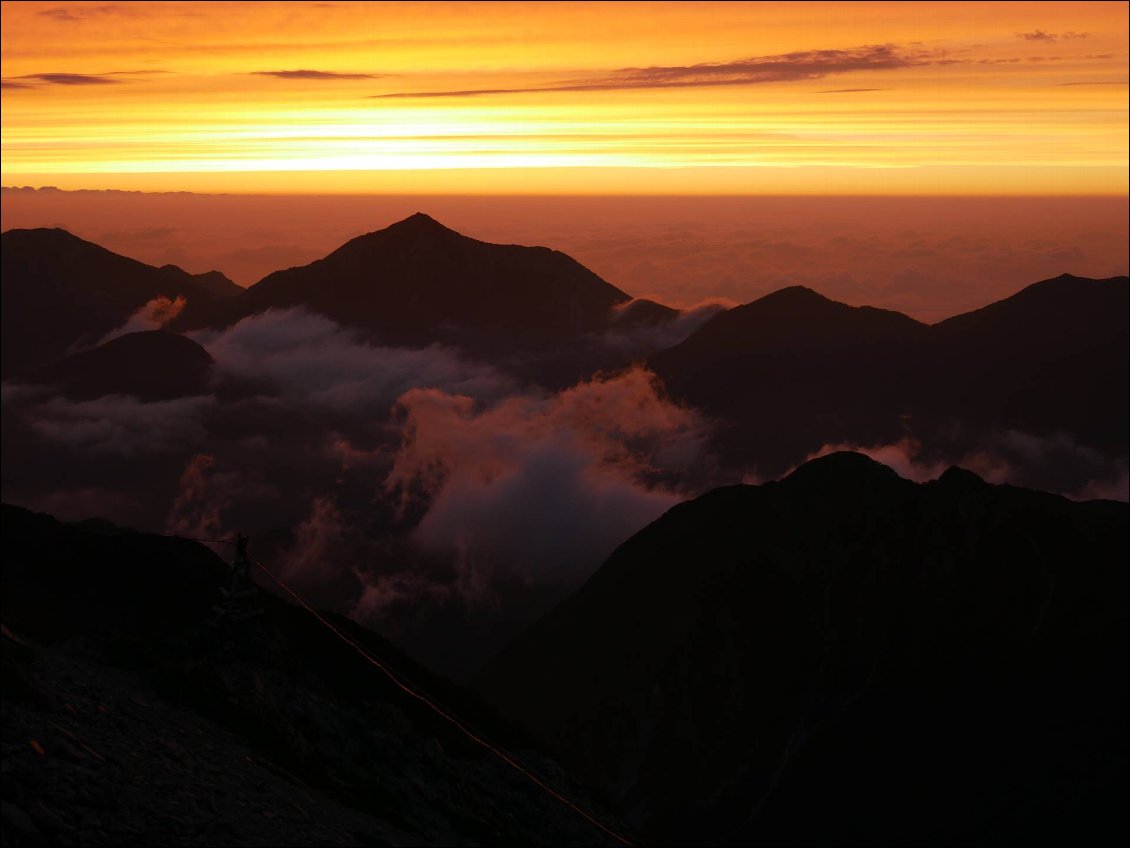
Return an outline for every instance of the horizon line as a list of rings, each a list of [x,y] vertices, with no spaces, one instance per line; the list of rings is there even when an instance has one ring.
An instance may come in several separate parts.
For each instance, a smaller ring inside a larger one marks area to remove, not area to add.
[[[843,199],[852,198],[875,199],[1130,199],[1130,191],[1057,193],[1028,192],[1022,193],[998,192],[890,192],[866,193],[854,191],[834,192],[753,192],[745,191],[723,192],[563,192],[541,191],[530,192],[434,191],[315,191],[290,190],[280,191],[198,191],[179,189],[155,190],[104,188],[61,188],[56,186],[0,185],[0,192],[15,194],[107,194],[161,196],[238,197],[371,197],[394,198],[424,197],[445,198],[568,198],[573,199],[590,198],[643,199],[720,198]]]

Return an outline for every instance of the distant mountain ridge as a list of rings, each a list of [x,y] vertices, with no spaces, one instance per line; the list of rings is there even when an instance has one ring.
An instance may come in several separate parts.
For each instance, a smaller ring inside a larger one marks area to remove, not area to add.
[[[192,274],[173,264],[167,264],[160,267],[161,271],[191,282],[218,297],[233,297],[243,293],[245,289],[231,280],[224,274],[215,270],[197,274]]]
[[[92,344],[123,323],[137,310],[154,298],[183,296],[191,302],[211,300],[231,294],[231,281],[216,272],[194,276],[174,266],[157,268],[117,254],[59,228],[53,229],[12,229],[0,234],[0,331],[2,355],[1,376],[8,377],[45,365],[64,356],[79,341]]]
[[[1065,275],[1030,286],[1007,299],[930,326],[893,311],[838,303],[804,287],[789,287],[716,315],[672,348],[604,343],[673,323],[680,313],[654,301],[636,300],[565,255],[547,248],[489,244],[461,235],[419,212],[381,230],[359,236],[312,264],[275,272],[244,291],[217,274],[191,275],[174,266],[154,269],[57,230],[15,230],[4,234],[4,376],[10,377],[61,358],[78,338],[93,342],[153,296],[185,294],[188,306],[165,326],[171,332],[226,326],[266,310],[300,306],[367,334],[378,344],[414,347],[442,343],[546,388],[562,388],[601,371],[615,371],[643,355],[673,398],[711,415],[717,423],[715,445],[726,464],[764,478],[777,477],[827,445],[875,446],[912,438],[935,452],[925,460],[954,459],[979,448],[985,431],[1007,438],[1058,440],[1063,454],[1123,458],[1130,452],[1128,278],[1093,280]],[[1039,471],[1026,482],[1067,492],[1084,484],[1094,462],[1085,469]],[[1042,460],[1022,455],[1014,461],[1038,469]]]
[[[765,477],[777,476],[826,444],[878,445],[897,441],[911,433],[924,441],[947,438],[959,444],[968,431],[994,428],[1047,435],[1066,434],[1083,444],[1125,457],[1130,418],[1127,407],[1130,283],[1126,277],[1093,280],[1066,275],[1034,284],[1007,299],[933,325],[921,324],[897,312],[839,304],[801,287],[785,289],[716,316],[680,344],[650,356],[648,362],[675,398],[715,415],[728,427],[719,442],[731,460],[756,466]]]
[[[355,238],[323,258],[305,266],[274,272],[255,284],[234,301],[199,312],[190,311],[173,326],[222,325],[267,309],[301,305],[343,324],[373,331],[386,344],[419,346],[441,341],[481,353],[507,353],[516,349],[541,349],[576,341],[586,333],[604,329],[612,307],[631,300],[627,294],[603,280],[566,255],[546,248],[491,244],[462,236],[421,212],[384,229]]]

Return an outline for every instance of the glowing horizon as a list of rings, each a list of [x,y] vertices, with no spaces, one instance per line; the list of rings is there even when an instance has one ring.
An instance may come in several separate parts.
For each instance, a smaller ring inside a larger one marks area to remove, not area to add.
[[[4,185],[54,185],[61,188],[256,193],[632,194],[1123,195],[1128,192],[1127,8],[1124,3],[417,4],[409,3],[25,3],[2,4],[3,138],[0,168]]]

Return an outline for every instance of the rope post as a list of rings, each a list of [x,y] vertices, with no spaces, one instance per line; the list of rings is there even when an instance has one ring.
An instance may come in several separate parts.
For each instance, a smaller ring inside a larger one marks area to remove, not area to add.
[[[263,611],[256,601],[258,590],[250,577],[251,561],[247,552],[250,537],[238,533],[234,542],[235,550],[229,574],[228,585],[220,587],[221,600],[213,606],[212,624],[216,627],[243,622],[261,615]]]

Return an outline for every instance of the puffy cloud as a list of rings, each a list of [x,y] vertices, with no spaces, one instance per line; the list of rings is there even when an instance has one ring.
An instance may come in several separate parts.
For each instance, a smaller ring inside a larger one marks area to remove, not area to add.
[[[148,331],[160,329],[179,315],[187,304],[185,298],[179,296],[174,299],[170,299],[164,296],[158,296],[145,304],[133,313],[123,325],[111,331],[96,343],[103,344],[113,339],[130,333]]]
[[[922,457],[922,444],[910,437],[906,437],[895,443],[882,445],[865,446],[846,443],[826,444],[817,451],[806,457],[805,462],[823,456],[842,451],[852,451],[864,454],[874,460],[891,468],[902,477],[917,482],[923,482],[937,478],[949,467],[949,463],[927,460]]]
[[[226,492],[225,482],[215,469],[216,463],[215,457],[209,454],[196,454],[189,459],[179,480],[179,489],[166,521],[165,532],[198,537],[218,537],[225,531],[221,513],[231,504],[230,496]]]
[[[1126,458],[1118,461],[1112,474],[1106,478],[1090,480],[1081,489],[1069,496],[1079,500],[1103,499],[1130,502],[1130,472]]]
[[[207,435],[203,417],[216,406],[216,400],[208,395],[147,403],[129,396],[109,395],[88,401],[71,401],[57,396],[28,410],[27,419],[31,430],[41,438],[76,451],[105,456],[136,457],[148,454],[183,451],[203,442]]]
[[[434,387],[478,398],[495,398],[515,389],[512,380],[489,367],[462,359],[457,352],[437,345],[422,349],[390,348],[371,345],[354,332],[343,328],[328,318],[297,307],[282,310],[274,309],[246,318],[224,330],[207,330],[189,334],[215,358],[217,370],[224,376],[250,382],[284,398],[342,412],[387,409],[400,395],[414,387]]]
[[[618,544],[702,484],[706,462],[707,425],[699,415],[662,397],[652,374],[637,368],[615,377],[594,379],[554,395],[513,396],[483,410],[470,398],[436,390],[416,389],[405,394],[397,404],[403,418],[404,444],[385,482],[389,491],[398,495],[403,509],[425,503],[427,508],[412,537],[425,552],[455,554],[465,563],[485,565],[492,560],[523,571],[530,580],[571,583],[591,572]]]
[[[281,560],[282,576],[289,579],[304,573],[323,571],[325,562],[330,561],[333,548],[345,534],[346,524],[341,512],[332,498],[321,495],[313,500],[309,517],[296,527],[294,543]]]
[[[602,341],[608,347],[632,356],[644,356],[679,344],[718,313],[738,305],[735,301],[722,298],[712,298],[681,310],[673,319],[652,324],[642,323],[631,326],[618,326],[614,324],[605,334]],[[615,307],[615,312],[622,313],[631,309],[639,300],[633,300]]]
[[[50,387],[39,384],[27,384],[4,381],[0,383],[0,406],[9,406],[14,405],[47,395],[52,391]]]

